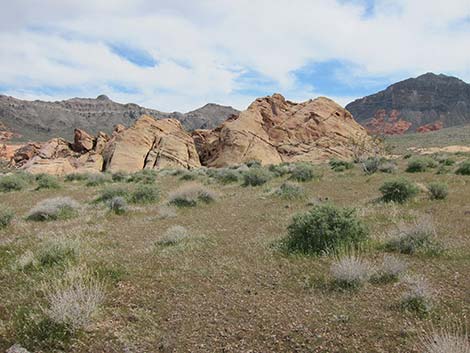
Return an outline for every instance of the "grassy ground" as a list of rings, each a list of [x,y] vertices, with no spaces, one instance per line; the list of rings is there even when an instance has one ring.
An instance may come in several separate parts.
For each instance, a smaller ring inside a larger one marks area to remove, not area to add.
[[[36,311],[45,306],[44,283],[61,277],[69,267],[86,266],[100,275],[105,284],[105,300],[88,328],[75,332],[62,349],[68,352],[381,352],[421,352],[418,338],[432,327],[438,328],[459,323],[470,328],[470,176],[450,174],[436,175],[434,171],[410,174],[404,172],[406,161],[400,160],[397,174],[422,184],[439,181],[449,184],[449,198],[432,202],[423,191],[415,200],[401,205],[388,205],[374,202],[380,195],[378,190],[384,181],[395,176],[379,173],[367,177],[357,165],[352,169],[337,173],[324,164],[314,168],[323,178],[303,183],[305,198],[288,201],[268,193],[288,177],[275,178],[259,187],[242,187],[239,183],[223,185],[203,176],[197,180],[220,195],[216,202],[178,209],[176,217],[162,218],[158,216],[158,208],[176,188],[189,183],[171,175],[156,177],[162,197],[158,203],[131,206],[122,216],[110,213],[105,205],[92,203],[104,186],[86,187],[84,181],[61,183],[61,189],[35,191],[33,182],[25,190],[0,194],[0,202],[14,211],[15,219],[11,225],[0,231],[0,351],[19,341],[15,316],[18,310]],[[434,306],[430,314],[423,316],[401,310],[397,305],[405,290],[404,283],[368,284],[358,290],[340,291],[329,287],[329,270],[333,256],[307,256],[282,253],[274,244],[284,236],[293,215],[310,209],[309,201],[313,199],[356,208],[361,219],[368,224],[373,240],[362,255],[375,263],[379,263],[384,253],[380,246],[380,239],[394,224],[424,214],[431,216],[436,226],[440,243],[447,249],[442,255],[396,255],[409,264],[408,273],[424,275],[435,291]],[[79,256],[68,263],[30,270],[15,269],[19,258],[29,250],[35,255],[45,241],[59,237],[75,240],[79,245]],[[70,196],[81,203],[79,215],[70,219],[44,222],[27,221],[23,218],[38,201],[57,196]],[[156,242],[175,224],[189,229],[189,238],[172,246],[159,246]],[[53,351],[51,346],[32,345],[30,351]],[[136,187],[128,183],[116,183],[131,188]]]

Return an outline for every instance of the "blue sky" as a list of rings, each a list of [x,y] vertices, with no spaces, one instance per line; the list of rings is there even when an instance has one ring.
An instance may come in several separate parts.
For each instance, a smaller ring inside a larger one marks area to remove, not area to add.
[[[302,101],[322,95],[331,97],[344,105],[352,100],[378,91],[399,80],[429,72],[452,74],[470,82],[470,2],[466,0],[449,0],[445,2],[434,0],[275,0],[197,0],[189,2],[182,0],[96,0],[68,1],[44,0],[40,2],[17,0],[3,4],[0,20],[0,93],[27,99],[59,100],[77,96],[93,97],[103,93],[122,103],[132,102],[164,111],[188,111],[210,102],[231,105],[242,110],[257,97],[279,92],[291,100]]]

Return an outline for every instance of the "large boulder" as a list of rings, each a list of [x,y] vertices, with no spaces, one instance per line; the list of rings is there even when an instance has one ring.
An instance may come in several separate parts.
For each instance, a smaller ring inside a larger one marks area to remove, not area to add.
[[[236,118],[227,120],[217,129],[210,132],[202,130],[194,131],[193,136],[201,158],[202,164],[213,167],[220,167],[242,163],[252,160],[257,160],[264,164],[277,164],[283,162],[294,162],[301,161],[316,162],[332,158],[349,159],[353,157],[355,144],[360,143],[367,148],[370,138],[365,129],[355,122],[351,114],[332,100],[322,97],[298,104],[286,100],[279,93],[272,96],[258,99]]]
[[[94,143],[94,138],[86,132],[83,130],[79,129],[75,129],[74,132],[74,142],[72,146],[72,148],[75,152],[82,153],[87,152],[93,149]]]
[[[199,167],[200,165],[199,158],[193,140],[189,134],[184,131],[179,121],[172,119],[168,119],[156,120],[148,115],[143,115],[137,120],[133,126],[127,129],[117,129],[103,151],[105,169],[111,171],[135,172],[144,169],[177,168],[183,168],[187,169]]]

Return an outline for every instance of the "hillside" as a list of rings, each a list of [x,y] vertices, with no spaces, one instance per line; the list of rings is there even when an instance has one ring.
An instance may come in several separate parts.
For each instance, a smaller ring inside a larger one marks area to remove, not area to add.
[[[75,128],[83,129],[93,134],[103,131],[110,134],[116,124],[122,124],[129,127],[140,116],[146,114],[158,119],[165,118],[175,118],[181,121],[184,127],[188,130],[199,128],[214,128],[231,115],[239,113],[234,108],[210,104],[191,112],[184,114],[178,112],[168,113],[142,107],[136,104],[121,104],[113,101],[103,94],[94,99],[86,98],[76,98],[53,102],[20,100],[12,97],[0,95],[0,123],[4,125],[2,130],[15,134],[13,140],[25,141],[30,140],[43,141],[56,137],[71,139]]]
[[[357,100],[347,105],[346,109],[352,113],[357,121],[364,125],[371,131],[376,133],[397,134],[416,132],[426,132],[470,123],[470,85],[457,78],[439,74],[428,73],[416,78],[412,78],[393,84],[383,91]]]

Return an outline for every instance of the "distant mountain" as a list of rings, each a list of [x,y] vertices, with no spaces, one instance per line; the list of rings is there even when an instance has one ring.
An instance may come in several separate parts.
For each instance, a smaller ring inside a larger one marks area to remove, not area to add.
[[[63,137],[69,139],[73,138],[73,128],[80,128],[94,135],[100,131],[111,133],[115,124],[122,124],[126,126],[132,125],[141,115],[146,114],[158,119],[167,118],[174,118],[180,121],[185,129],[190,130],[201,128],[213,128],[234,114],[240,113],[232,108],[213,104],[209,104],[197,110],[184,114],[178,112],[168,113],[142,107],[134,103],[122,104],[113,101],[103,94],[94,99],[88,98],[76,98],[53,102],[21,100],[0,94],[0,138],[2,130],[6,135],[11,135],[14,139],[42,141],[55,137]]]
[[[411,132],[424,132],[437,130],[448,127],[466,124],[470,123],[470,85],[457,78],[439,74],[428,73],[416,78],[412,78],[393,84],[383,91],[357,100],[347,105],[346,109],[350,111],[356,120],[374,133],[401,134]]]

